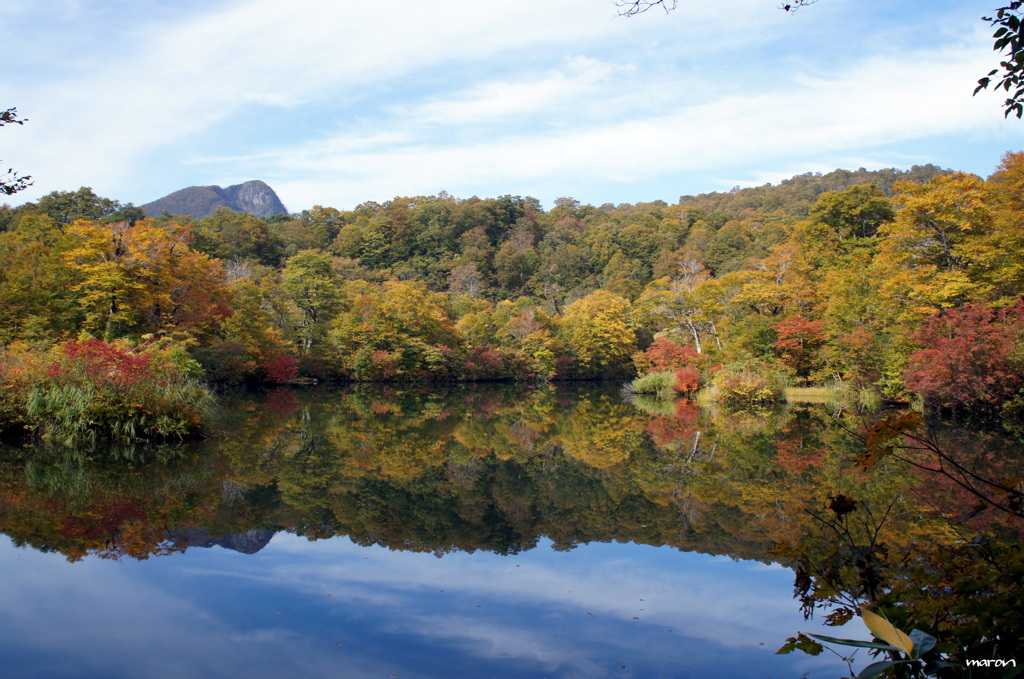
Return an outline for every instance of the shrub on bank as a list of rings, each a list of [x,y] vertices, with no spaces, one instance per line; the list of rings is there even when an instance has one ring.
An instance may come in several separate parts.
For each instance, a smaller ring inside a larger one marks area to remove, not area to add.
[[[201,432],[215,406],[213,395],[199,380],[199,368],[180,347],[159,343],[132,344],[89,339],[82,341],[68,341],[43,352],[34,351],[25,346],[7,347],[2,368],[5,383],[2,414],[8,425],[16,424],[45,438],[61,441],[74,441],[87,437],[132,440],[191,436]]]
[[[673,399],[676,395],[676,375],[670,371],[654,371],[637,378],[627,385],[628,391],[635,394],[650,394],[662,399]]]
[[[755,404],[777,402],[785,399],[786,372],[770,361],[761,359],[749,359],[731,364],[716,371],[713,381],[715,400],[725,406],[737,408]]]
[[[661,398],[673,398],[679,393],[690,393],[699,390],[701,383],[700,373],[698,367],[699,354],[691,347],[677,345],[663,337],[658,337],[646,351],[634,354],[633,361],[640,376],[627,386],[629,392],[641,394],[654,394]]]

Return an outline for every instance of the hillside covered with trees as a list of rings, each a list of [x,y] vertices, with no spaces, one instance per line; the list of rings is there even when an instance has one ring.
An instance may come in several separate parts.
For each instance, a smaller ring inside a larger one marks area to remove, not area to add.
[[[148,220],[138,208],[95,195],[90,189],[53,193],[32,204],[0,208],[0,367],[6,389],[0,397],[0,415],[10,425],[31,425],[34,413],[59,412],[69,393],[105,393],[115,410],[136,408],[139,425],[160,435],[184,432],[201,418],[198,412],[176,419],[125,394],[142,383],[281,383],[300,378],[335,381],[627,379],[650,372],[674,374],[667,386],[681,391],[709,385],[722,400],[771,400],[785,385],[840,384],[902,400],[921,395],[935,405],[968,405],[979,410],[1018,409],[1024,320],[1024,153],[1008,153],[989,179],[933,167],[801,175],[775,185],[679,198],[679,202],[590,206],[565,197],[546,212],[535,198],[511,196],[460,199],[444,194],[363,203],[348,211],[320,205],[298,214],[264,219],[223,209],[204,219],[166,215]],[[76,426],[87,428],[99,420],[81,407]],[[134,373],[123,367],[125,356],[135,357]]]

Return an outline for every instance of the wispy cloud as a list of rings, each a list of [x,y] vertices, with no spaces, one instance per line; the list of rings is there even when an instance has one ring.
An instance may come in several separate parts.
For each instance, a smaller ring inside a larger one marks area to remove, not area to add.
[[[735,167],[760,168],[774,166],[791,174],[827,167],[832,170],[850,159],[874,155],[876,160],[859,163],[897,165],[907,156],[897,145],[931,136],[985,132],[998,136],[1007,123],[992,116],[991,104],[956,90],[984,65],[987,54],[962,49],[867,59],[822,77],[798,76],[775,87],[741,95],[722,92],[707,102],[688,104],[680,94],[675,105],[617,115],[615,109],[596,119],[585,119],[568,129],[542,124],[502,127],[512,113],[501,104],[510,88],[494,82],[445,100],[435,98],[422,106],[390,111],[390,117],[367,127],[358,126],[321,141],[276,150],[255,163],[264,172],[280,171],[282,190],[291,194],[292,205],[332,200],[344,207],[369,198],[383,200],[393,195],[432,193],[444,189],[462,196],[504,183],[509,192],[527,192],[542,185],[562,196],[590,179],[627,184],[656,183],[672,173],[705,171],[723,176]],[[519,106],[517,115],[545,113],[550,120],[564,119],[564,93],[604,88],[604,80],[615,80],[622,70],[589,60],[575,80],[563,71],[548,75]],[[629,83],[635,102],[660,95],[662,82]],[[890,74],[901,70],[909,77],[895,81]],[[580,104],[585,108],[603,99],[599,97]],[[599,202],[599,196],[576,196]],[[551,84],[568,83],[563,91]],[[366,142],[380,137],[379,145]]]
[[[924,19],[879,1],[822,3],[794,17],[761,0],[740,0],[727,12],[712,3],[687,5],[671,15],[616,18],[614,7],[583,0],[549,3],[532,0],[364,3],[304,0],[285,4],[268,0],[184,0],[173,8],[116,0],[63,0],[52,15],[26,8],[6,9],[0,39],[28,57],[28,68],[9,74],[11,103],[32,119],[24,128],[3,131],[3,160],[38,182],[23,198],[86,184],[109,196],[143,203],[185,185],[266,178],[294,210],[317,203],[348,207],[365,200],[448,190],[456,195],[530,193],[544,200],[567,194],[592,202],[666,198],[715,187],[726,176],[745,182],[865,158],[886,164],[928,155],[942,137],[949,162],[977,163],[979,137],[991,148],[1014,143],[1020,129],[1001,119],[996,98],[969,96],[974,80],[991,66],[992,56],[982,23],[955,2],[941,3]],[[679,185],[700,176],[700,186]]]
[[[478,123],[492,123],[513,120],[532,113],[549,114],[553,111],[596,107],[599,100],[595,95],[607,95],[610,88],[606,83],[619,71],[634,71],[635,67],[607,63],[584,56],[566,58],[564,67],[552,70],[535,79],[512,81],[489,81],[477,85],[466,92],[447,98],[436,98],[418,105],[397,105],[393,112],[403,120],[418,126],[426,124],[462,125]]]
[[[5,639],[17,662],[32,657],[37,673],[58,676],[223,676],[272,677],[295,672],[311,678],[343,676],[452,676],[452,661],[478,660],[511,674],[515,668],[537,668],[569,678],[620,676],[607,657],[647,658],[661,667],[677,666],[698,677],[706,674],[691,668],[720,662],[725,648],[734,667],[757,659],[782,663],[770,653],[802,618],[791,600],[788,571],[665,549],[594,544],[565,554],[543,547],[511,558],[487,553],[453,553],[444,557],[358,546],[343,538],[311,542],[294,535],[278,534],[258,556],[241,555],[223,550],[201,550],[140,562],[116,563],[95,558],[68,565],[60,555],[15,549],[7,539],[0,540],[0,556],[8,567],[0,587],[8,617]]]
[[[361,601],[363,588],[416,593],[435,590],[447,582],[452,595],[481,602],[495,600],[552,609],[599,613],[623,620],[642,619],[648,624],[673,627],[685,635],[732,647],[749,646],[752,638],[774,639],[778,632],[778,620],[791,618],[795,613],[790,594],[790,576],[786,570],[765,569],[758,563],[738,564],[727,558],[672,552],[673,559],[656,559],[655,548],[622,548],[617,562],[609,563],[596,556],[544,554],[543,549],[522,557],[522,568],[511,558],[494,555],[456,553],[439,560],[428,554],[410,554],[360,548],[339,540],[310,549],[290,535],[278,535],[272,545],[273,551],[280,554],[316,552],[318,559],[299,562],[288,559],[272,574],[273,581],[313,592],[329,592],[340,601],[352,596]],[[617,573],[613,582],[607,578],[608,571]],[[412,611],[416,607],[406,600],[405,607]],[[651,551],[645,560],[643,550]]]

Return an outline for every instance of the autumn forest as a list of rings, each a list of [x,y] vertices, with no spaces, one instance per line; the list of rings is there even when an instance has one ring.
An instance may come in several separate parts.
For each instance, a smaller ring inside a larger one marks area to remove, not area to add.
[[[7,386],[0,398],[0,415],[9,428],[71,434],[92,430],[129,437],[182,435],[200,429],[212,385],[332,381],[531,381],[610,378],[633,383],[635,390],[670,394],[706,388],[713,399],[737,404],[780,400],[786,388],[819,386],[877,398],[1011,417],[1024,408],[1021,344],[1024,340],[1024,153],[1007,153],[989,179],[934,167],[802,175],[775,185],[679,198],[677,203],[587,206],[565,197],[547,211],[532,197],[458,198],[444,194],[362,204],[348,211],[318,206],[291,216],[264,219],[223,209],[203,220],[169,215],[147,220],[139,209],[80,188],[0,211],[0,371]]]
[[[0,427],[5,435],[0,519],[13,542],[68,557],[145,558],[184,550],[204,540],[253,540],[257,550],[281,530],[316,539],[345,535],[358,544],[445,554],[460,550],[516,554],[549,539],[557,551],[610,540],[780,562],[794,571],[795,596],[804,615],[840,627],[871,605],[930,647],[907,659],[892,647],[887,663],[912,662],[920,677],[981,652],[1011,658],[1020,644],[1020,438],[1024,423],[1024,157],[1008,152],[988,179],[934,167],[803,175],[772,185],[645,204],[591,206],[563,197],[548,211],[532,198],[425,196],[265,218],[221,208],[208,217],[157,216],[83,188],[0,210]],[[823,653],[823,644],[794,629],[780,652]]]

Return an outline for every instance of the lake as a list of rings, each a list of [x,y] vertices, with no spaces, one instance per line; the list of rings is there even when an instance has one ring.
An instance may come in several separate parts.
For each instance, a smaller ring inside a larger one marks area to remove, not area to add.
[[[895,466],[868,480],[850,461],[860,444],[845,428],[857,415],[839,416],[820,405],[727,414],[686,401],[670,404],[624,402],[616,385],[571,384],[533,389],[502,386],[279,390],[227,399],[220,436],[199,443],[91,449],[7,447],[0,463],[2,648],[7,677],[698,677],[838,677],[850,671],[835,654],[774,653],[797,631],[868,639],[858,619],[839,629],[823,626],[821,613],[806,621],[794,596],[794,551],[779,550],[819,534],[827,550],[830,534],[819,526],[830,497],[846,492],[876,506],[891,503],[883,530],[940,545],[954,540],[947,515],[924,508],[919,475]]]

